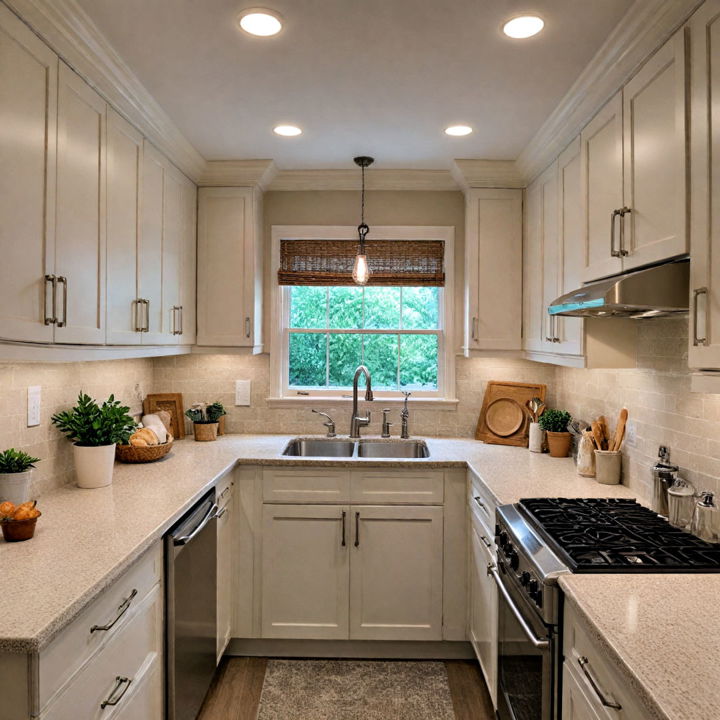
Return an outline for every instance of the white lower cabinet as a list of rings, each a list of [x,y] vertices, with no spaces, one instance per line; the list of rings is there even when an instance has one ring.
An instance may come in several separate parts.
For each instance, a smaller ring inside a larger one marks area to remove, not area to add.
[[[219,513],[217,527],[217,658],[218,664],[231,638],[232,622],[232,610],[233,540],[233,524],[235,520],[232,485],[228,485],[218,496]]]
[[[562,699],[563,717],[567,720],[603,720],[593,707],[592,701],[588,698],[579,681],[566,662],[563,668],[563,684]]]
[[[442,617],[443,507],[371,506],[351,506],[353,533],[350,567],[350,638],[361,640],[442,640]]]
[[[348,506],[310,505],[264,505],[262,511],[262,638],[348,639],[349,560],[350,529]]]

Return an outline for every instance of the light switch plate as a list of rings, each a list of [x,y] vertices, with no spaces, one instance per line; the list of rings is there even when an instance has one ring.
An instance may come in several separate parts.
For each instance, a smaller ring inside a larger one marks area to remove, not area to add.
[[[29,386],[27,390],[27,427],[40,426],[41,402],[41,386]]]
[[[235,406],[250,406],[251,392],[251,380],[236,380],[235,389]]]

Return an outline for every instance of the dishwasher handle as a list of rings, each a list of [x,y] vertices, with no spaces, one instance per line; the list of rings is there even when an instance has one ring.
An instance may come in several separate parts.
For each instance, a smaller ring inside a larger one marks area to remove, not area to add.
[[[201,532],[208,523],[219,516],[219,506],[215,503],[212,504],[197,526],[190,532],[181,536],[172,536],[173,546],[181,546],[185,545]]]

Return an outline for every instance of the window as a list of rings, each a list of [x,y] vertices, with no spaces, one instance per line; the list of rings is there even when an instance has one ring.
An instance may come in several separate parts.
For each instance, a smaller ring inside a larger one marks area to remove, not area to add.
[[[454,396],[454,357],[452,341],[445,330],[452,325],[446,299],[452,295],[453,228],[393,228],[374,228],[373,236],[390,239],[439,240],[445,241],[445,266],[446,286],[387,286],[277,285],[273,300],[276,330],[271,351],[271,370],[277,398],[305,399],[315,397],[328,399],[347,397],[351,389],[354,372],[358,365],[365,364],[371,371],[374,389],[378,398],[401,398],[401,391],[411,391],[414,397],[444,399]],[[277,266],[282,239],[355,239],[356,228],[294,227],[273,227],[273,259]]]

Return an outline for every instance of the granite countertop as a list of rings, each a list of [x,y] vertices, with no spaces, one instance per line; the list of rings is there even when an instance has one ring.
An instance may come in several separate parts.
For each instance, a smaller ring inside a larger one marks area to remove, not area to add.
[[[499,504],[515,502],[522,497],[540,496],[597,497],[633,497],[625,486],[605,486],[576,475],[573,461],[530,453],[524,448],[488,445],[473,440],[426,438],[431,454],[429,459],[388,460],[370,459],[321,459],[284,457],[280,454],[291,436],[267,435],[227,435],[211,443],[198,443],[190,439],[176,442],[170,454],[161,461],[149,464],[116,464],[113,484],[107,488],[88,490],[68,486],[41,496],[39,506],[43,513],[32,541],[21,543],[0,543],[0,562],[5,580],[0,598],[0,651],[25,652],[38,650],[176,522],[221,477],[238,464],[370,467],[470,467],[481,477]]]
[[[560,584],[568,601],[575,607],[594,639],[628,679],[637,697],[647,710],[647,720],[698,720],[718,717],[718,685],[720,657],[720,623],[715,612],[720,591],[720,574],[630,574],[602,575],[574,574],[560,577]]]

